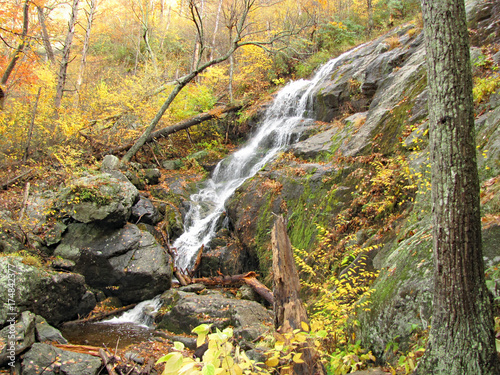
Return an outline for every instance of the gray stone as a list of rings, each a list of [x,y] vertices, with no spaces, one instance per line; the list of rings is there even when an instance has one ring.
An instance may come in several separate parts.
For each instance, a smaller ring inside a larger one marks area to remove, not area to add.
[[[155,168],[144,169],[144,178],[148,185],[155,185],[159,183],[159,180],[161,176],[161,173],[159,169]]]
[[[120,170],[122,166],[122,164],[119,158],[113,155],[106,155],[103,159],[101,165],[101,171],[104,172],[109,172],[115,170]]]
[[[68,259],[58,258],[56,258],[51,264],[51,268],[57,271],[73,271],[75,267],[75,262]]]
[[[64,223],[57,221],[54,225],[49,231],[45,237],[45,244],[48,246],[52,246],[58,244],[61,240],[63,235],[67,228],[67,227]]]
[[[335,144],[335,136],[339,133],[340,129],[334,126],[327,130],[310,137],[303,141],[297,143],[290,147],[290,151],[294,153],[296,156],[301,157],[308,159],[313,159],[322,153],[330,152]]]
[[[88,223],[98,221],[110,226],[116,227],[120,227],[124,225],[130,217],[132,205],[135,203],[138,196],[138,190],[128,181],[119,180],[106,173],[95,175],[91,175],[78,179],[59,193],[56,205],[62,213],[68,215],[79,222]]]
[[[131,219],[130,217],[131,222],[138,223],[144,223],[152,225],[156,225],[160,220],[160,216],[158,211],[151,201],[147,198],[140,196],[138,201],[132,206]]]
[[[167,160],[162,163],[162,167],[167,170],[175,170],[179,169],[179,163],[176,162],[178,161],[172,160]]]
[[[109,296],[115,296],[125,303],[133,303],[152,298],[156,295],[170,288],[172,273],[169,256],[150,233],[141,230],[135,225],[129,223],[122,228],[116,229],[94,224],[85,224],[75,223],[68,226],[68,232],[59,246],[55,249],[55,255],[75,262],[75,270],[85,276],[86,282],[92,287],[102,290]]]
[[[57,375],[61,374],[70,375],[97,375],[102,364],[100,359],[87,354],[76,353],[63,350],[47,344],[39,343],[35,343],[29,351],[24,356],[22,364],[23,375],[40,375],[43,371],[43,375]]]
[[[0,366],[10,363],[15,362],[17,356],[31,346],[35,341],[35,323],[36,315],[28,311],[24,311],[21,315],[19,319],[15,319],[15,314],[9,317],[6,327],[0,331],[0,343],[1,347],[0,354]]]
[[[177,297],[170,299],[172,309],[164,315],[158,326],[178,334],[183,333],[190,333],[192,329],[201,324],[213,324],[215,328],[223,329],[229,326],[234,327],[235,338],[247,341],[252,341],[269,330],[272,326],[272,313],[257,302],[227,298],[218,293],[203,295],[199,295],[188,293],[182,295],[179,293]]]
[[[68,342],[62,335],[60,331],[48,324],[44,318],[40,316],[36,316],[36,338],[38,342],[47,342],[45,341],[54,342],[60,344],[67,344]]]
[[[21,257],[11,256],[13,257],[0,257],[0,323],[5,324],[9,316],[8,301],[14,299],[16,312],[30,311],[42,316],[51,324],[55,325],[75,318],[79,315],[87,315],[95,306],[89,306],[84,310],[80,309],[80,304],[87,291],[85,283],[85,278],[81,275],[73,273],[60,273],[29,265],[23,263]],[[9,284],[15,283],[14,298],[9,293]],[[15,273],[15,279],[11,279]]]
[[[260,299],[260,297],[253,289],[253,288],[248,285],[245,284],[238,289],[237,295],[240,299],[252,301],[257,301],[257,303]]]

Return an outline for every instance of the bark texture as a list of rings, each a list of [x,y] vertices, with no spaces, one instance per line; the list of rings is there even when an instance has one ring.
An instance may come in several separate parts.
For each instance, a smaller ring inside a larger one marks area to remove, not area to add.
[[[428,67],[430,138],[430,149],[432,169],[433,234],[434,260],[435,264],[433,312],[428,346],[415,374],[444,374],[449,375],[500,374],[493,328],[493,313],[489,294],[485,285],[482,249],[478,175],[477,171],[472,91],[472,79],[469,52],[469,40],[463,0],[422,0]]]
[[[297,329],[301,329],[301,322],[309,324],[309,321],[305,307],[301,300],[299,295],[300,289],[300,279],[296,268],[291,245],[286,228],[286,223],[283,216],[279,216],[276,221],[271,234],[273,259],[273,269],[274,319],[275,327],[283,333],[291,332]],[[302,353],[302,359],[305,363],[294,363],[293,366],[286,370],[282,370],[280,374],[315,375],[324,375],[326,372],[320,360],[320,354],[314,349],[314,345],[308,340],[298,347],[298,352]]]

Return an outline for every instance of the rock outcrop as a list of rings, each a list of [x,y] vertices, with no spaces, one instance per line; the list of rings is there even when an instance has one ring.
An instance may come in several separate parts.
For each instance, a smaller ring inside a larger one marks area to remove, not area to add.
[[[177,334],[185,333],[190,334],[192,329],[202,324],[211,324],[216,328],[223,329],[229,326],[234,327],[235,337],[248,342],[252,341],[269,330],[272,326],[272,313],[257,302],[226,297],[219,292],[210,292],[204,295],[200,294],[172,290],[165,293],[162,297],[164,304],[163,315],[158,316],[158,327],[166,329]]]
[[[0,290],[0,321],[3,326],[7,321],[9,312],[20,313],[28,310],[45,318],[51,324],[57,324],[88,314],[94,307],[96,303],[95,296],[86,288],[85,279],[82,275],[73,273],[49,271],[36,266],[24,264],[22,257],[14,256],[10,257],[0,257],[0,285],[6,286]],[[15,274],[13,293],[9,293],[9,277]],[[8,309],[13,305],[13,311]]]
[[[68,226],[68,231],[53,254],[72,261],[76,264],[73,270],[85,276],[85,280],[90,286],[104,291],[106,295],[118,297],[124,303],[132,303],[150,299],[156,295],[170,288],[172,275],[171,260],[165,249],[161,246],[149,232],[142,231],[135,225],[129,223],[118,229],[95,224],[74,223]]]

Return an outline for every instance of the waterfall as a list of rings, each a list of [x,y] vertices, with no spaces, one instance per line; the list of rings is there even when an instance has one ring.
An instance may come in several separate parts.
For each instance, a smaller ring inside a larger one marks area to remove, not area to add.
[[[132,323],[143,326],[150,327],[153,325],[154,318],[154,314],[158,311],[162,303],[160,299],[160,296],[156,296],[155,298],[138,303],[134,308],[122,314],[121,316],[112,318],[101,322],[102,323],[113,324]]]
[[[245,146],[218,163],[211,178],[206,181],[202,189],[190,197],[191,202],[189,211],[186,215],[184,224],[185,232],[172,244],[177,250],[178,256],[176,260],[177,266],[183,269],[192,267],[197,253],[201,246],[207,244],[215,235],[220,217],[224,211],[225,202],[245,180],[253,176],[270,161],[292,141],[291,134],[302,126],[313,121],[309,112],[312,106],[312,98],[321,83],[331,74],[337,63],[354,51],[352,50],[332,60],[321,67],[311,80],[299,80],[291,82],[279,91],[272,105],[268,108],[258,129]]]

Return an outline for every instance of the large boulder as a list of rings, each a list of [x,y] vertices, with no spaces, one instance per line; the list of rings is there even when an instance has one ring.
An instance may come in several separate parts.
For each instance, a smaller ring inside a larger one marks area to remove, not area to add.
[[[87,354],[77,353],[63,350],[47,344],[39,343],[35,343],[29,351],[24,356],[22,364],[22,375],[41,375],[39,374],[49,375],[63,374],[68,375],[94,375],[98,374],[102,364],[101,359]]]
[[[228,298],[217,292],[212,292],[205,295],[198,295],[194,293],[189,293],[172,290],[165,293],[162,297],[164,304],[169,310],[162,318],[157,327],[162,328],[178,334],[186,333],[190,334],[192,329],[201,324],[212,324],[215,328],[223,329],[229,326],[234,327],[235,336],[247,341],[252,341],[269,330],[273,325],[272,313],[258,303],[253,301],[243,300]]]
[[[119,297],[123,303],[133,303],[152,298],[156,295],[170,288],[172,275],[171,260],[165,250],[150,233],[140,230],[136,225],[128,223],[123,228],[115,229],[97,224],[87,224],[76,223],[69,225],[67,233],[55,251],[55,255],[75,262],[74,270],[85,276],[86,281],[90,286],[104,291],[106,295]]]
[[[35,323],[36,315],[28,311],[24,311],[18,320],[15,319],[15,315],[11,316],[9,323],[5,328],[0,331],[0,366],[8,363],[10,364],[15,362],[18,355],[30,347],[35,341]]]
[[[70,216],[75,220],[82,223],[99,222],[112,227],[120,227],[124,225],[130,217],[132,207],[138,197],[138,191],[136,187],[126,179],[121,179],[114,177],[107,173],[101,173],[94,175],[90,175],[80,178],[61,190],[55,203],[62,214]]]
[[[23,263],[23,258],[15,255],[10,257],[0,257],[0,324],[4,325],[9,317],[10,305],[14,308],[16,312],[30,311],[42,316],[51,324],[56,324],[88,314],[96,304],[93,294],[88,291],[83,276],[75,273],[63,273],[47,270],[40,267]]]

